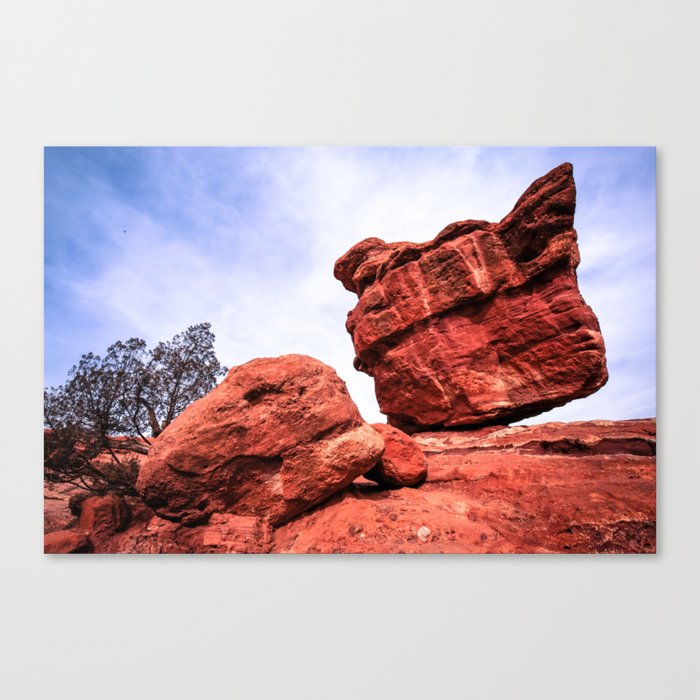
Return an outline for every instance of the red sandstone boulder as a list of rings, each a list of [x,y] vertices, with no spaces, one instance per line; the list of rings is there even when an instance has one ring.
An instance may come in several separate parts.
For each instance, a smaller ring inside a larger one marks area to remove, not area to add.
[[[411,431],[450,426],[471,426],[522,419],[596,392],[607,380],[604,345],[596,317],[580,296],[575,271],[580,259],[573,224],[576,196],[572,165],[564,163],[533,183],[500,223],[470,220],[452,223],[427,244],[387,243],[375,237],[358,243],[336,262],[334,273],[344,286],[358,295],[359,302],[346,321],[356,352],[355,367],[373,376],[378,402],[390,423]]]
[[[214,513],[229,513],[267,518],[275,525],[322,501],[347,485],[374,465],[383,451],[383,441],[376,431],[363,421],[343,382],[331,368],[315,359],[300,354],[281,357],[257,359],[232,369],[222,383],[206,396],[190,405],[154,442],[140,472],[137,487],[145,502],[162,517],[192,525],[206,521]]]
[[[383,486],[394,487],[406,487],[417,486],[425,480],[427,473],[427,461],[423,453],[416,443],[406,434],[394,427],[384,424],[373,424],[372,427],[380,433],[384,440],[385,449],[378,463],[364,476]]]
[[[92,548],[90,542],[84,534],[73,530],[60,530],[45,534],[44,541],[44,553],[49,554],[83,553],[90,552]]]
[[[131,514],[129,506],[122,497],[112,494],[90,497],[82,502],[79,526],[80,530],[87,535],[95,546],[102,542],[111,538],[115,533],[124,529],[129,523]]]

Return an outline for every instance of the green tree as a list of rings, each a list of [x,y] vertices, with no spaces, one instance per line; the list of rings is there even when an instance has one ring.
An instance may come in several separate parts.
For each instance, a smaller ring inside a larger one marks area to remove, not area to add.
[[[45,390],[45,478],[51,482],[70,483],[92,491],[132,493],[138,470],[138,461],[131,453],[147,454],[151,439],[158,436],[189,404],[208,393],[227,370],[221,366],[214,352],[214,336],[209,323],[200,323],[149,350],[145,342],[137,338],[116,342],[108,348],[104,357],[88,352],[71,370],[64,385]]]
[[[213,344],[215,339],[209,323],[203,323],[194,326],[190,326],[187,330],[174,336],[170,341],[159,343],[150,353],[150,357],[143,374],[143,380],[136,393],[137,403],[144,408],[152,437],[157,437],[187,405],[211,391],[216,385],[218,377],[226,373],[227,369],[221,366],[215,354]],[[142,422],[135,415],[133,424],[143,428]]]

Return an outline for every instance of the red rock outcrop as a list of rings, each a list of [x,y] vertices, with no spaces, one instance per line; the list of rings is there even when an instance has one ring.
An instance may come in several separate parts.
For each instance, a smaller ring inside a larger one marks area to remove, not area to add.
[[[525,418],[595,392],[607,381],[604,344],[596,317],[580,296],[575,271],[580,259],[573,224],[576,196],[572,165],[564,163],[533,183],[523,194],[511,212],[498,223],[470,220],[452,223],[428,243],[388,243],[373,237],[358,243],[336,262],[334,273],[347,289],[356,293],[360,300],[346,321],[356,352],[355,367],[373,376],[378,402],[390,423],[409,431],[501,423]]]
[[[391,488],[417,486],[425,480],[427,473],[427,461],[419,446],[408,435],[394,427],[384,424],[372,424],[373,428],[378,431],[384,440],[385,450],[378,462],[365,476],[383,486],[387,486]]]
[[[130,520],[131,514],[130,508],[124,499],[114,494],[108,494],[104,496],[95,496],[86,498],[82,503],[79,524],[79,528],[90,540],[94,548],[98,548],[99,544],[109,540],[117,532],[125,529]]]
[[[383,489],[361,478],[321,504],[272,529],[268,518],[215,513],[206,525],[189,526],[163,519],[136,499],[128,499],[133,516],[126,530],[93,540],[95,552],[168,553],[267,553],[537,553],[654,552],[656,545],[655,472],[656,428],[654,419],[543,424],[534,426],[425,433],[413,435],[428,460],[428,479],[417,488]],[[46,536],[46,552],[88,551],[92,545],[79,530],[61,531]]]
[[[553,423],[527,427],[489,428],[465,432],[432,432],[413,435],[428,459],[428,481],[416,489],[380,490],[365,483],[353,485],[323,505],[276,529],[274,552],[333,553],[429,552],[462,553],[655,552],[656,543],[655,472],[655,419],[609,422]]]
[[[223,382],[208,394],[188,407],[153,443],[140,472],[137,487],[145,502],[164,518],[192,525],[204,522],[214,513],[229,513],[267,518],[272,524],[277,524],[322,501],[343,488],[374,465],[383,451],[383,440],[376,431],[363,421],[344,384],[331,368],[312,358],[300,355],[287,355],[277,358],[257,359],[230,370]]]

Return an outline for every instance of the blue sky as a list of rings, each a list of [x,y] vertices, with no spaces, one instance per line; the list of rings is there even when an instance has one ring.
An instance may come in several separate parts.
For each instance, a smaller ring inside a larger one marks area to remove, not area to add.
[[[428,241],[450,222],[467,218],[501,220],[532,181],[563,161],[573,162],[578,195],[576,221],[582,262],[578,269],[580,291],[598,316],[606,343],[610,381],[600,392],[527,421],[613,419],[655,416],[655,150],[644,148],[73,148],[45,149],[45,385],[58,385],[84,352],[103,352],[114,340],[137,336],[152,344],[203,320],[212,322],[219,359],[230,367],[257,357],[298,352],[314,356],[336,368],[367,421],[383,420],[375,402],[372,379],[352,369],[353,349],[343,321],[357,299],[332,277],[333,262],[356,242],[371,235],[389,240]]]

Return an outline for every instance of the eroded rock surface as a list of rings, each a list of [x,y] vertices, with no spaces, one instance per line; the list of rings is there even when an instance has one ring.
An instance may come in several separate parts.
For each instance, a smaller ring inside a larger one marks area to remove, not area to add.
[[[261,358],[231,369],[224,381],[206,396],[189,406],[154,442],[140,472],[137,487],[144,500],[160,517],[192,525],[206,522],[212,513],[228,513],[266,518],[273,524],[277,524],[322,501],[343,488],[374,465],[383,451],[383,440],[376,431],[363,421],[344,384],[333,369],[315,359],[301,355],[287,355],[277,358]]]
[[[557,552],[600,553],[655,552],[656,544],[655,477],[656,428],[654,419],[627,421],[594,421],[457,432],[433,432],[413,435],[428,459],[428,480],[417,489],[382,490],[365,484],[354,484],[327,503],[276,529],[274,551],[333,553],[552,553]]]
[[[220,553],[255,554],[271,552],[273,543],[272,527],[267,519],[253,516],[243,516],[231,514],[214,514],[207,524],[191,527],[160,518],[151,513],[152,518],[142,514],[127,530],[105,543],[102,551],[155,554],[166,553]]]
[[[126,528],[130,521],[131,515],[131,510],[125,499],[114,494],[89,497],[82,501],[79,528],[90,540],[94,548],[98,548],[100,544],[109,540],[117,532]]]
[[[535,426],[421,433],[413,436],[428,460],[428,479],[418,487],[387,489],[360,478],[327,500],[273,529],[268,518],[250,515],[214,514],[206,524],[190,526],[160,518],[137,499],[128,499],[132,517],[126,529],[98,539],[77,529],[47,534],[45,552],[89,551],[135,553],[534,553],[655,552],[656,542],[655,474],[656,428],[654,419],[641,420],[550,423]]]
[[[533,183],[517,202],[513,210],[499,223],[470,220],[452,223],[428,243],[387,243],[375,237],[358,243],[336,262],[334,273],[347,289],[356,293],[360,299],[346,322],[356,351],[355,366],[373,377],[378,401],[389,422],[409,432],[455,426],[472,426],[508,422],[525,418],[595,392],[607,381],[604,344],[596,317],[579,294],[575,269],[580,261],[576,233],[573,226],[576,197],[572,166],[566,162]]]
[[[427,461],[422,451],[412,438],[395,427],[384,424],[372,424],[373,428],[378,431],[384,440],[385,450],[377,463],[365,476],[381,485],[392,488],[417,486],[425,480],[427,473]]]
[[[85,535],[75,530],[67,529],[45,533],[44,540],[44,554],[62,554],[85,553],[92,551],[91,543]]]
[[[72,496],[79,492],[86,497],[90,495],[88,492],[76,489],[73,485],[66,484],[44,483],[44,531],[48,533],[72,527],[76,522],[76,517],[69,507],[70,500]]]

